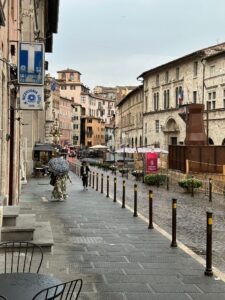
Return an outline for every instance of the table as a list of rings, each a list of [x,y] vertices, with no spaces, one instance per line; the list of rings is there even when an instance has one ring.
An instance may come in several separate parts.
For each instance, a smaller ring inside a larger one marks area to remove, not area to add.
[[[5,274],[0,274],[0,295],[6,296],[8,300],[32,300],[35,295],[40,291],[48,287],[63,283],[56,278],[52,277],[52,276],[34,273],[7,273]],[[61,292],[59,289],[59,295]]]

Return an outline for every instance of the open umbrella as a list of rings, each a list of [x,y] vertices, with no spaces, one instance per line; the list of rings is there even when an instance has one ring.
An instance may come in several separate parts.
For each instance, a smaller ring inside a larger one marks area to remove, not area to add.
[[[58,176],[62,176],[67,174],[69,170],[69,163],[64,158],[60,157],[56,157],[51,159],[48,164],[49,166],[49,171],[53,173],[54,175]]]
[[[93,149],[100,150],[108,149],[108,147],[103,145],[96,145],[89,147],[89,149]]]

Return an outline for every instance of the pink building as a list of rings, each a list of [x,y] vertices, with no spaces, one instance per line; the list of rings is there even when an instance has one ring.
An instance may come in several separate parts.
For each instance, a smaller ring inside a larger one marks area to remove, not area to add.
[[[59,125],[61,133],[60,138],[60,145],[62,146],[71,145],[72,143],[72,105],[71,107],[72,102],[71,100],[63,97],[60,97],[59,114]]]

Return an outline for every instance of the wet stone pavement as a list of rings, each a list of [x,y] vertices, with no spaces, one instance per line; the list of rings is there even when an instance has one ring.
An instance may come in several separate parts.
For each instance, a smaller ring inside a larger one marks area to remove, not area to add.
[[[153,190],[153,222],[154,222],[169,233],[171,233],[172,203],[172,198],[177,198],[177,239],[205,259],[206,245],[206,211],[213,211],[213,265],[225,273],[225,201],[224,197],[218,194],[213,194],[212,202],[209,202],[209,196],[203,191],[195,192],[193,198],[189,193],[185,193],[175,182],[169,187],[169,191],[166,190],[166,186],[162,186],[158,188],[154,187],[150,187],[144,184],[140,181],[136,181],[134,177],[130,173],[128,179],[117,172],[117,198],[121,200],[122,198],[122,181],[126,180],[126,203],[133,208],[134,198],[134,184],[138,184],[138,211],[147,218],[149,213],[148,202],[149,189]],[[115,175],[110,171],[106,172],[91,166],[91,170],[100,174],[104,173],[104,191],[106,194],[106,176],[109,175],[110,189],[110,193],[113,198],[113,182]]]
[[[199,263],[179,248],[170,248],[170,241],[156,230],[147,230],[147,224],[140,218],[134,218],[129,210],[120,208],[119,204],[90,188],[86,191],[82,190],[80,178],[71,173],[72,184],[68,183],[69,198],[64,202],[52,201],[50,196],[52,188],[48,183],[48,178],[33,179],[29,180],[27,185],[23,186],[20,204],[22,213],[36,213],[37,220],[50,221],[52,226],[54,241],[53,254],[45,253],[41,273],[52,274],[63,281],[79,278],[83,279],[84,285],[79,299],[104,300],[145,300],[149,299],[156,300],[198,300],[225,299],[225,283],[217,278],[204,276],[204,266]],[[147,207],[143,198],[143,209]],[[162,217],[166,216],[166,209]],[[160,211],[160,206],[155,204]],[[168,203],[168,211],[171,205]]]

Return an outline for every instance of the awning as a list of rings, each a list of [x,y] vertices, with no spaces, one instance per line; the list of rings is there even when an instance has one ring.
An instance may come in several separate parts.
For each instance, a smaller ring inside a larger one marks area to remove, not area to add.
[[[50,152],[57,151],[55,150],[59,149],[59,146],[48,144],[36,144],[33,149],[33,151],[37,151]]]

